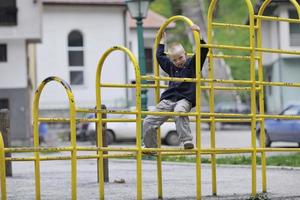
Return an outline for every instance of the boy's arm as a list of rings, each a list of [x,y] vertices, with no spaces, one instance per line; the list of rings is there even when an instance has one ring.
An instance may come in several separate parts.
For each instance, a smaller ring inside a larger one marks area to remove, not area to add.
[[[170,71],[171,71],[170,69],[173,63],[171,62],[167,56],[164,51],[165,51],[165,41],[166,35],[164,32],[163,34],[160,41],[159,45],[157,49],[156,56],[158,62],[160,66],[166,73],[170,75]]]
[[[201,47],[201,64],[200,62],[201,69],[202,71],[203,65],[204,63],[208,53],[208,48],[204,47]],[[200,33],[200,27],[194,24],[194,25],[191,26],[191,29],[194,31],[196,31]],[[200,41],[201,44],[206,44],[206,43],[202,38]],[[195,54],[192,58],[193,63],[195,63]]]

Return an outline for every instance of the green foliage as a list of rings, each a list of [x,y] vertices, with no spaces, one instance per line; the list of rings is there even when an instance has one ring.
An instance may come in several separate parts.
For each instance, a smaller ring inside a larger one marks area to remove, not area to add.
[[[212,20],[215,22],[227,23],[238,24],[245,24],[248,16],[248,9],[244,1],[227,0],[225,1],[218,1],[215,13],[214,11],[215,18]],[[214,28],[214,43],[219,44],[241,46],[249,46],[249,30],[237,28],[233,29],[223,28]],[[226,62],[231,68],[232,75],[234,79],[243,80],[248,80],[250,77],[250,65],[249,61],[243,60],[231,59],[227,59]],[[218,50],[219,52],[222,51],[223,54],[230,55],[240,55],[245,56],[250,54],[246,51],[233,50],[229,50],[225,49],[223,50]],[[208,3],[205,4],[208,6]]]
[[[180,4],[180,0],[155,0],[155,1],[151,3],[150,9],[154,11],[167,18],[179,14],[181,14]],[[185,23],[178,21],[176,24],[175,28],[170,30],[167,32],[168,36],[168,43],[181,41],[180,42],[186,50],[188,52],[192,51],[192,46],[186,34],[186,27]]]
[[[152,2],[150,6],[150,9],[154,11],[167,18],[171,17],[173,14],[172,15],[172,10],[170,2],[170,0],[156,0]]]

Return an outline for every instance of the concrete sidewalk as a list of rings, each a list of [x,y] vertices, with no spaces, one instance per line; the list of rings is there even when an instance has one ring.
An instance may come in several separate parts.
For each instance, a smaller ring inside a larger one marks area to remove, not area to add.
[[[211,174],[210,165],[202,164],[202,199],[207,199],[211,200],[222,199],[227,200],[246,199],[250,196],[251,190],[251,168],[247,166],[217,166],[217,181],[218,197],[211,197]],[[196,199],[196,181],[195,164],[188,164],[163,162],[163,191],[164,199]],[[105,184],[105,198],[111,200],[136,199],[136,160],[110,159],[109,163],[110,171],[110,182]],[[42,199],[71,199],[71,188],[70,161],[41,161],[41,181]],[[269,167],[267,170],[267,178],[268,196],[272,199],[300,199],[300,168],[285,168]],[[8,199],[18,200],[31,200],[35,198],[34,177],[34,166],[33,162],[13,162],[13,178],[7,178],[7,187]],[[96,160],[78,160],[78,181],[77,185],[78,191],[78,199],[86,200],[99,199],[96,164]],[[157,199],[156,168],[156,161],[151,161],[143,160],[143,199]],[[259,168],[257,171],[257,191],[261,192],[261,172]],[[121,178],[125,180],[125,183],[117,183],[122,182]]]

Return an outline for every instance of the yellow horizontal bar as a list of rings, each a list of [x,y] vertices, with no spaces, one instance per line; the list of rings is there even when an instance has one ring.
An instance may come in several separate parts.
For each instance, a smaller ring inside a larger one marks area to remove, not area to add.
[[[211,82],[216,83],[220,83],[237,84],[252,84],[252,82],[247,80],[232,80],[216,79],[203,79],[205,78],[201,79],[202,82],[206,82],[211,83]],[[144,79],[153,80],[158,80],[162,79],[165,80],[169,80],[174,79],[167,77],[151,76],[143,76]],[[185,78],[185,80],[189,80],[186,82],[196,82],[196,79]],[[181,81],[184,79],[182,78],[176,78],[176,81]]]
[[[161,112],[145,111],[140,112],[143,114],[150,115],[161,115],[176,116],[197,116],[197,113],[193,112],[186,113],[178,112]]]
[[[101,86],[99,87],[110,88],[135,88],[136,86],[136,84],[121,84],[107,83],[103,83],[99,85]],[[154,88],[157,86],[154,84],[141,84],[141,87],[144,88]]]
[[[37,147],[39,148],[33,147],[18,147],[16,148],[5,148],[5,152],[8,153],[12,153],[29,152],[57,152],[68,151],[72,151],[72,147]]]
[[[249,51],[251,50],[251,48],[246,46],[239,46],[229,45],[225,45],[209,44],[204,44],[201,46],[208,48],[224,49],[238,50]]]
[[[232,84],[248,84],[246,85],[252,84],[252,81],[246,80],[232,80],[216,79],[201,79],[202,82],[213,83],[217,83]]]
[[[246,114],[226,113],[214,113],[200,112],[201,117],[202,116],[213,117],[236,117],[251,118],[253,114]],[[150,115],[158,115],[179,116],[197,116],[197,113],[193,112],[186,113],[176,112],[159,112],[145,111],[140,112],[143,114]],[[300,119],[300,116],[290,116],[284,115],[286,116],[280,115],[261,115],[257,114],[255,118],[267,118],[288,119]],[[116,118],[104,118],[103,117],[102,122],[136,122],[136,119]],[[39,118],[40,121],[49,122],[69,122],[69,118]],[[85,119],[83,120],[78,120],[80,121],[93,122],[97,122],[97,120],[95,119]],[[25,152],[31,150],[27,150],[24,148],[23,150],[19,150]],[[211,121],[209,120],[205,120],[201,119],[201,121],[205,122],[206,121]],[[228,119],[223,119],[219,121],[226,120]],[[48,150],[44,150],[42,151],[46,151]]]
[[[256,117],[259,118],[265,118],[280,119],[295,120],[300,120],[300,116],[298,114],[297,116],[291,115],[265,115],[267,114],[263,115],[257,114]]]
[[[264,16],[258,15],[254,15],[255,18],[260,19],[271,21],[283,21],[293,23],[300,23],[300,20],[298,19],[285,18],[270,16]]]
[[[249,47],[243,46],[225,45],[208,44],[204,44],[203,47],[209,48],[226,49],[236,50],[251,51],[251,50],[255,51],[271,53],[289,54],[296,55],[300,55],[300,52],[298,51],[283,50],[279,49],[261,48],[253,48],[253,49]]]
[[[193,78],[181,78],[167,77],[151,76],[141,76],[141,79],[144,80],[161,80],[168,81],[183,82],[197,82],[197,79]]]
[[[250,26],[248,25],[234,24],[224,23],[220,23],[214,22],[211,24],[215,27],[230,28],[243,28],[250,29]],[[253,28],[257,29],[258,27],[256,26]]]
[[[249,118],[253,116],[252,114],[245,114],[229,113],[213,113],[201,112],[201,116],[217,117],[240,117],[247,118],[247,117]]]
[[[229,59],[233,58],[236,59],[245,60],[249,60],[251,59],[250,56],[246,56],[232,55],[226,55],[216,54],[211,55],[215,58]],[[261,58],[256,56],[255,59],[258,60]]]
[[[249,87],[232,87],[218,86],[214,86],[214,90],[232,90],[245,91],[249,91],[253,88]],[[211,89],[211,87],[209,86],[202,86],[201,89]],[[258,88],[257,86],[256,90],[260,90],[259,86]]]
[[[257,151],[260,152],[300,152],[300,148],[298,147],[291,147],[289,148],[257,148]]]
[[[255,48],[255,51],[264,52],[272,53],[285,54],[300,55],[300,51],[290,50],[273,49],[267,48]]]
[[[218,119],[220,118],[215,118],[214,121],[219,122],[251,122],[251,119],[247,119],[233,118],[229,118],[231,119],[226,118]]]
[[[152,148],[142,149],[143,152],[160,152],[160,154],[164,156],[183,155],[194,155],[197,151],[197,149],[186,150],[180,147],[181,148]],[[203,148],[205,149],[201,149],[201,154],[222,154],[245,153],[249,153],[253,152],[254,148],[213,148],[215,149],[209,148]],[[256,151],[260,153],[261,152],[300,152],[300,148],[298,147],[294,147],[296,148],[256,148]],[[124,153],[122,154],[105,154],[104,153],[103,158],[114,158],[131,157],[135,157],[137,153]],[[52,157],[42,157],[38,158],[42,161],[61,160],[71,160],[71,156],[54,156]],[[36,157],[20,158],[9,157],[5,159],[7,160],[5,161],[35,161]],[[106,149],[102,151],[137,151],[137,149],[129,148],[106,148]],[[85,155],[81,156],[77,156],[77,159],[95,159],[99,158],[99,155]]]
[[[268,82],[262,81],[264,82],[259,82],[256,84],[267,86],[279,86],[294,87],[300,87],[300,83],[283,82]]]
[[[59,122],[70,122],[70,118],[38,118],[38,121],[42,122],[46,122],[50,123],[50,122],[54,123]],[[76,118],[76,121],[77,123],[82,122],[97,122],[97,120],[96,119],[80,118]]]

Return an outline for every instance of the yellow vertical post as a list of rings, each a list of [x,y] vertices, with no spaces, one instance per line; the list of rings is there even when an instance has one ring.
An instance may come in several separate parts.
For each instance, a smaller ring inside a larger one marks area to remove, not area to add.
[[[98,164],[98,171],[99,191],[99,198],[102,200],[106,199],[105,198],[104,187],[104,174],[103,169],[104,167],[103,152],[100,148],[103,146],[102,135],[103,130],[102,129],[102,113],[97,112],[96,117],[97,115],[97,121],[96,125],[97,135],[96,140],[97,138],[97,146],[98,150],[97,152],[98,156],[99,156],[97,160]],[[99,61],[97,66],[96,79],[95,85],[96,91],[96,109],[98,110],[102,108],[101,105],[102,104],[101,99],[101,89],[100,85],[101,81],[101,74],[103,66],[103,64],[106,58],[112,50],[114,49],[110,48],[103,54]]]
[[[77,198],[77,153],[76,134],[76,112],[74,96],[73,95],[71,89],[67,84],[68,83],[63,83],[69,98],[69,108],[70,108],[69,112],[70,118],[71,144],[72,148],[71,155],[71,161],[72,185],[72,200],[76,200]]]
[[[39,138],[38,125],[39,127],[38,118],[38,113],[39,101],[40,95],[42,90],[45,85],[45,82],[43,81],[35,92],[34,100],[33,105],[33,138],[34,146],[35,148],[39,148]],[[35,192],[36,200],[40,200],[41,199],[40,188],[40,158],[39,153],[40,152],[36,151],[34,153],[35,161],[34,159],[35,173]]]
[[[142,136],[142,124],[141,106],[142,108],[141,101],[141,77],[138,63],[134,56],[128,50],[128,54],[132,63],[133,63],[135,69],[136,83],[136,112],[137,110],[136,119],[136,132],[137,130],[136,138],[137,136],[136,142],[136,146],[138,150],[137,153],[137,199],[140,200],[142,199],[142,146],[142,140],[141,142]]]
[[[197,177],[196,175],[197,182],[196,186],[197,194],[197,198],[201,200],[201,136],[200,110],[201,82],[200,57],[201,53],[200,52],[200,37],[198,32],[193,32],[196,45],[196,53],[195,51],[196,57],[196,80],[197,78],[196,87],[196,110],[197,114],[196,119],[196,141],[197,151],[196,158],[197,162],[196,171]],[[172,21],[181,20],[190,26],[194,23],[186,17],[182,16],[173,16],[168,19],[160,28],[156,36],[154,47],[154,52],[156,52],[158,44],[159,44],[162,34],[165,29]],[[158,153],[157,160],[157,167],[158,189],[158,198],[162,198],[162,175],[161,158],[160,153]],[[159,101],[160,89],[159,84],[159,80],[156,80],[155,85],[156,100]],[[158,64],[156,59],[154,59],[154,70],[156,76],[159,76],[159,69]],[[160,139],[160,132],[158,132],[158,139]]]
[[[158,199],[163,199],[163,192],[162,173],[162,159],[161,154],[159,151],[157,154],[157,183]],[[159,66],[157,61],[156,56],[157,47],[160,41],[162,36],[162,32],[163,32],[166,25],[162,25],[159,30],[156,36],[153,51],[154,52],[153,57],[154,74],[157,78],[158,77],[160,76],[159,71]],[[159,103],[160,99],[160,80],[155,80],[155,100],[157,104]],[[160,127],[157,131],[157,140],[158,148],[161,148],[161,138]]]
[[[108,49],[102,56],[99,61],[97,66],[96,79],[96,98],[97,110],[101,110],[101,74],[104,62],[108,55],[112,52],[118,50],[122,51],[128,55],[133,65],[135,70],[136,82],[136,112],[137,110],[136,119],[136,132],[137,130],[136,138],[137,156],[136,154],[137,164],[137,198],[138,200],[142,199],[142,154],[141,143],[142,145],[141,138],[141,122],[142,124],[141,115],[141,80],[139,67],[136,59],[130,51],[130,50],[124,47],[120,46],[115,46]],[[99,155],[98,162],[99,171],[98,175],[100,199],[104,200],[104,183],[103,164],[104,166],[103,159],[103,151],[101,148],[103,143],[102,138],[102,113],[97,112],[97,128],[98,132],[97,133],[98,155]]]
[[[252,195],[256,195],[256,165],[256,151],[257,153],[256,144],[256,88],[255,67],[255,39],[254,18],[254,13],[253,6],[250,0],[246,0],[247,8],[248,6],[249,16],[249,34],[250,60],[250,81],[252,82],[251,87],[251,116],[252,114],[251,123],[251,136],[252,156]]]
[[[266,182],[266,155],[265,151],[261,151],[261,160],[262,180],[262,192],[266,192],[267,191]],[[260,84],[259,87],[260,88],[259,93],[259,111],[260,115],[264,115],[264,86]],[[257,46],[258,48],[262,48],[262,30],[261,19],[257,17]],[[265,121],[263,117],[260,122],[260,146],[265,149],[265,129],[264,127]],[[263,75],[262,56],[262,52],[258,52],[257,55],[259,57],[258,64],[258,80],[259,82],[263,81]],[[269,4],[270,0],[265,0],[267,1],[264,1],[259,10],[258,15],[263,15],[263,13],[268,4]]]
[[[200,66],[201,56],[200,35],[198,32],[194,31],[193,33],[194,35],[196,50],[195,48],[196,66],[196,114],[197,112],[196,119],[196,149],[197,147],[196,156],[196,178],[197,176],[196,185],[197,199],[200,200],[202,195],[201,184],[201,133],[201,114],[200,116],[201,110],[201,70]]]
[[[1,182],[0,180],[1,184],[1,200],[5,200],[7,199],[6,186],[6,172],[5,155],[5,154],[4,144],[2,134],[0,131],[0,174]]]
[[[217,2],[216,0],[212,0],[209,7],[208,13],[207,38],[208,44],[212,44],[212,35],[213,27],[212,29],[213,17],[213,13]],[[212,152],[211,157],[211,164],[212,184],[212,193],[213,195],[217,195],[217,191],[216,170],[216,154]],[[215,149],[216,148],[216,144],[215,139],[216,141],[215,132],[215,117],[211,115],[210,120],[211,118],[210,127],[210,131],[211,135],[210,139],[211,149]],[[210,88],[209,92],[210,92],[209,100],[210,112],[214,114],[214,99],[215,95],[214,90],[214,86],[213,81],[209,83]],[[210,48],[208,53],[209,63],[209,69],[208,67],[209,75],[209,79],[213,79],[214,77],[213,56],[213,52],[211,48]]]
[[[74,97],[70,87],[65,81],[57,77],[53,77],[49,77],[44,80],[39,86],[35,93],[33,105],[33,119],[34,141],[34,148],[38,149],[40,148],[39,143],[39,137],[38,124],[39,120],[38,116],[39,106],[39,101],[41,93],[46,84],[51,81],[55,81],[59,83],[63,86],[67,93],[68,97],[70,112],[70,118],[71,140],[71,145],[72,149],[71,154],[71,186],[72,200],[77,200],[77,158],[76,135],[76,113]],[[40,180],[40,160],[39,151],[34,151],[35,163],[35,180],[36,188],[35,186],[36,196],[37,200],[41,199]]]

